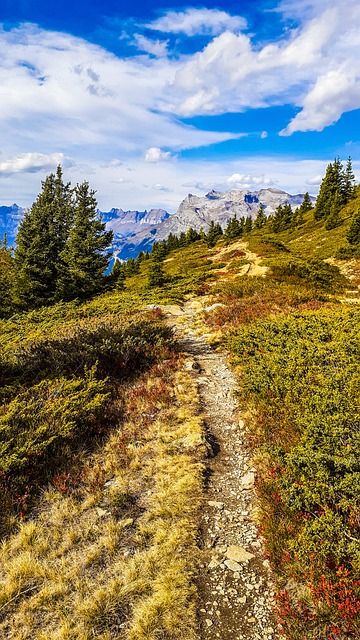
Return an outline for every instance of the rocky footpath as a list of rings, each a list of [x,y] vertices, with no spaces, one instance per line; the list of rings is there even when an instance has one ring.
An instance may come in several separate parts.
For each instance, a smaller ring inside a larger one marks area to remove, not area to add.
[[[196,306],[190,302],[182,309],[164,309],[172,325],[178,333],[182,349],[191,356],[185,364],[193,373],[197,380],[211,452],[207,465],[205,495],[205,504],[202,515],[199,538],[200,570],[197,584],[199,596],[199,635],[202,640],[275,640],[281,637],[272,613],[274,602],[274,591],[267,561],[264,556],[261,543],[255,523],[256,503],[254,488],[255,472],[245,445],[244,422],[241,418],[234,393],[237,386],[234,376],[226,364],[225,356],[211,349],[205,338],[196,334],[193,323],[196,316]]]

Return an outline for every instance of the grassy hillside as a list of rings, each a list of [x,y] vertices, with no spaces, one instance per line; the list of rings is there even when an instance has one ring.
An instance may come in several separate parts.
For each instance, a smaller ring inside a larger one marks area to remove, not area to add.
[[[360,621],[359,478],[359,379],[357,368],[359,354],[360,314],[357,309],[360,261],[355,255],[342,261],[335,257],[344,245],[351,215],[360,205],[359,197],[342,210],[343,225],[328,231],[308,213],[302,227],[274,234],[266,226],[230,243],[223,237],[210,249],[202,240],[169,253],[161,263],[165,279],[162,287],[149,287],[151,260],[142,261],[139,273],[127,278],[122,291],[109,292],[89,302],[60,304],[0,321],[0,502],[2,547],[0,553],[0,635],[15,640],[75,640],[124,638],[128,640],[195,639],[196,597],[194,586],[198,513],[202,498],[202,476],[206,445],[196,387],[182,365],[182,357],[157,305],[179,304],[188,297],[207,295],[206,330],[232,354],[235,369],[239,372],[240,403],[248,416],[248,440],[256,461],[261,530],[279,587],[278,612],[285,636],[292,640],[355,640]]]

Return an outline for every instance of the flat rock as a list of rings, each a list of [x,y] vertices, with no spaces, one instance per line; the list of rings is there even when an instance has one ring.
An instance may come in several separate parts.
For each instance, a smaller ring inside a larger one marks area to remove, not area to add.
[[[241,565],[237,563],[237,562],[230,559],[226,559],[224,562],[224,565],[229,569],[234,572],[238,572],[241,571]]]
[[[220,509],[222,510],[224,507],[224,503],[222,502],[214,501],[210,501],[209,500],[208,505],[215,508]]]
[[[254,554],[248,552],[243,548],[239,546],[232,545],[228,547],[225,555],[228,560],[233,561],[237,563],[246,563],[252,558],[254,558]]]
[[[244,486],[248,486],[250,487],[254,485],[255,479],[255,474],[252,472],[247,472],[241,479],[241,485]]]

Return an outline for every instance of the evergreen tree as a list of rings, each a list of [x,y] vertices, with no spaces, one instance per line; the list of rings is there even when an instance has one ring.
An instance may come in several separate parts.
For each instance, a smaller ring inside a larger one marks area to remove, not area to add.
[[[59,255],[59,226],[57,217],[58,209],[56,199],[56,187],[54,174],[50,174],[42,183],[42,191],[24,217],[20,224],[16,240],[15,260],[18,274],[17,281],[17,293],[20,303],[24,307],[34,307],[53,302],[55,293],[57,273],[57,266]]]
[[[358,245],[360,242],[360,209],[353,215],[350,226],[347,232],[347,238],[348,242],[352,245]]]
[[[97,202],[95,198],[95,191],[89,187],[89,183],[85,181],[75,188],[75,198],[74,221],[64,248],[60,255],[62,270],[57,282],[57,295],[58,299],[68,300],[76,298],[85,298],[101,291],[104,284],[104,273],[108,267],[109,256],[104,253],[111,243],[113,238],[113,231],[105,231],[105,225],[97,215]]]
[[[299,208],[300,214],[304,214],[313,209],[313,205],[308,192],[305,192],[303,200]]]
[[[236,214],[235,215],[235,216],[231,218],[230,219],[224,232],[225,237],[230,240],[240,237],[243,235],[244,228],[238,220]]]
[[[254,228],[259,229],[260,229],[266,224],[267,220],[267,218],[265,212],[264,206],[261,204],[258,210],[257,215],[254,222]]]
[[[326,220],[325,225],[325,230],[330,230],[339,226],[342,224],[342,219],[341,221],[340,213],[342,206],[342,199],[340,195],[339,191],[336,191],[331,206],[330,213]]]
[[[344,175],[344,189],[343,187],[344,194],[344,198],[345,204],[353,198],[355,194],[355,177],[352,168],[352,160],[350,156],[348,158]]]
[[[327,167],[325,175],[321,183],[319,193],[316,201],[316,205],[314,211],[314,216],[317,221],[330,215],[331,204],[335,194],[339,189],[338,170],[338,166],[335,167],[331,162]]]
[[[5,233],[3,241],[0,241],[0,317],[4,317],[10,315],[15,309],[14,299],[15,291],[14,293],[15,275],[15,266],[12,252],[7,245],[7,238]]]
[[[165,282],[165,275],[163,269],[162,262],[163,261],[155,257],[152,257],[150,262],[148,276],[148,288],[162,287]]]
[[[208,232],[206,236],[206,238],[207,246],[210,248],[214,247],[216,243],[219,238],[223,233],[220,224],[218,223],[215,224],[214,221],[211,221]]]
[[[245,220],[244,231],[244,233],[248,233],[252,231],[253,227],[253,224],[251,216],[247,216]]]
[[[110,281],[112,286],[116,289],[120,291],[124,290],[125,286],[125,281],[127,276],[126,273],[126,268],[124,264],[118,259],[116,259],[113,266],[110,276]]]
[[[189,245],[199,240],[200,238],[200,236],[191,226],[186,233],[186,245]]]

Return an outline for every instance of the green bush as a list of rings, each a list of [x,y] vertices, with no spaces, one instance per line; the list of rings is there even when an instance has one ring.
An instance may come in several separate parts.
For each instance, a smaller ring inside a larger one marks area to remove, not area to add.
[[[358,517],[360,506],[360,377],[358,367],[360,352],[360,311],[342,308],[297,314],[260,321],[238,331],[228,342],[236,363],[242,366],[243,400],[252,404],[255,418],[251,426],[251,438],[258,451],[259,471],[257,486],[261,507],[262,529],[274,569],[283,587],[279,597],[279,611],[287,637],[293,640],[317,640],[321,638],[356,638],[360,622],[360,522]],[[339,630],[339,637],[331,634],[335,629]]]

